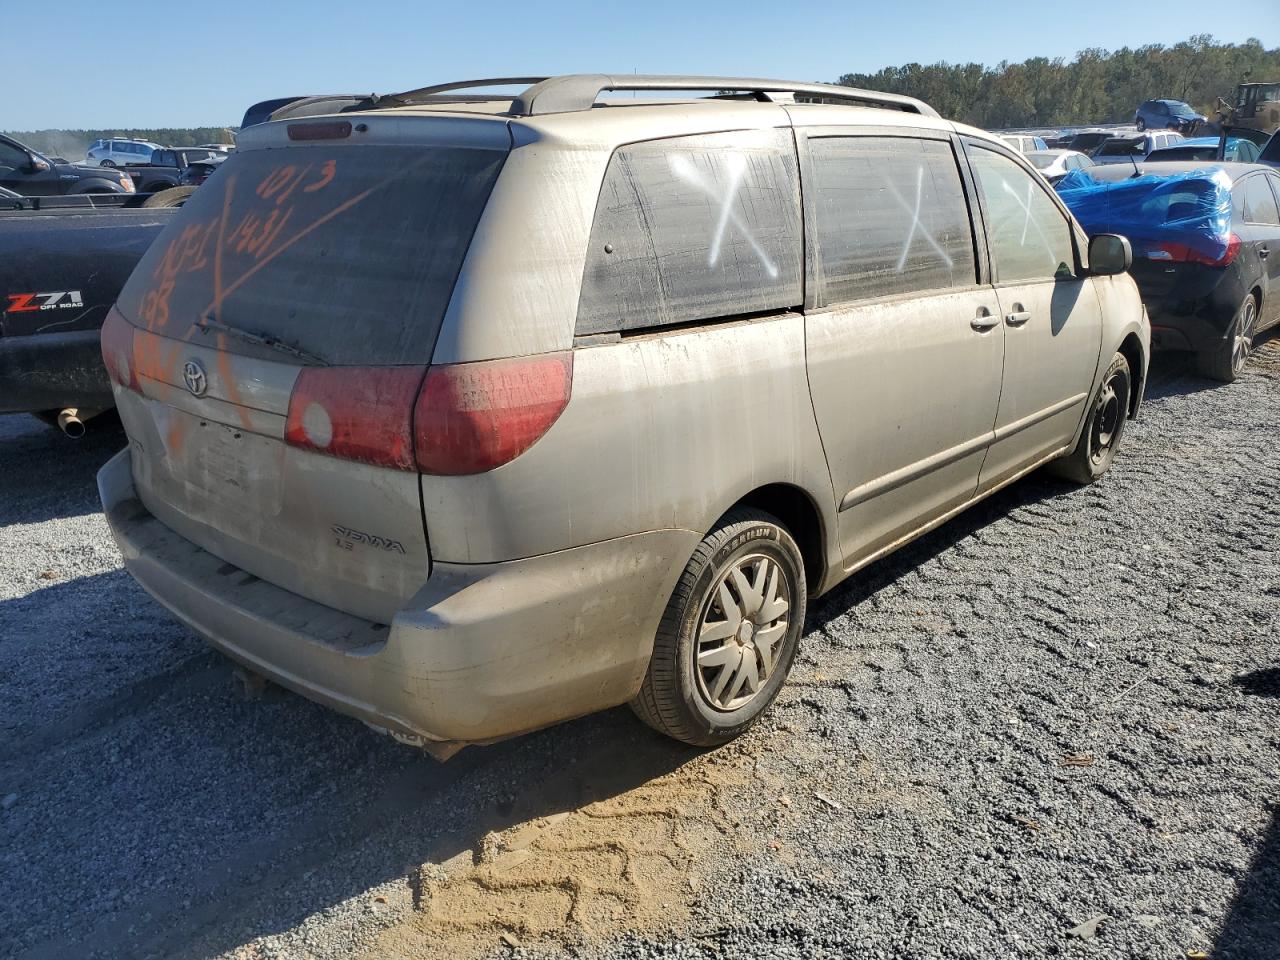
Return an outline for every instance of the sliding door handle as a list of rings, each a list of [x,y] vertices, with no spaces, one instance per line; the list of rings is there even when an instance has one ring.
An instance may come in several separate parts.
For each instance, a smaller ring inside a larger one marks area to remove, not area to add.
[[[1030,311],[1024,310],[1015,310],[1005,316],[1005,321],[1008,326],[1019,327],[1025,324],[1031,319],[1031,315]]]
[[[989,330],[998,325],[999,319],[995,316],[985,307],[980,307],[975,316],[970,322],[970,326],[976,331],[983,332]]]

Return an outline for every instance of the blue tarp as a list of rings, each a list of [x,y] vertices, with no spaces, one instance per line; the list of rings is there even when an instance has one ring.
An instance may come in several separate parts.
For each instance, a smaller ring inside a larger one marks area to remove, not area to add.
[[[1231,232],[1231,179],[1223,169],[1210,167],[1171,175],[1149,175],[1113,182],[1097,182],[1084,170],[1073,171],[1056,184],[1056,190],[1090,236],[1100,233],[1116,233],[1128,238],[1136,255],[1166,260],[1170,245],[1182,245],[1207,261],[1217,261],[1227,253]]]

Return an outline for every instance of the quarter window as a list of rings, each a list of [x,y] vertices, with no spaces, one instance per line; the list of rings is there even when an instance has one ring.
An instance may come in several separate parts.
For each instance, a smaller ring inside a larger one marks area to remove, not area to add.
[[[771,129],[665,139],[624,146],[616,151],[606,172],[591,233],[577,322],[578,334],[616,332],[795,307],[803,303],[801,219],[797,165],[791,131]]]
[[[1061,279],[1074,277],[1074,252],[1069,222],[1044,190],[1028,172],[1010,158],[987,149],[971,149],[972,164],[983,194],[989,241],[994,262],[997,281],[1003,283],[1043,279]]]
[[[971,223],[953,148],[948,142],[900,137],[821,137],[810,140],[817,267],[824,302],[828,303],[976,284]]]
[[[1233,193],[1233,202],[1239,202],[1235,197],[1242,192],[1243,210],[1243,220],[1248,223],[1273,225],[1280,224],[1280,215],[1275,198],[1263,175],[1256,175],[1246,179]]]

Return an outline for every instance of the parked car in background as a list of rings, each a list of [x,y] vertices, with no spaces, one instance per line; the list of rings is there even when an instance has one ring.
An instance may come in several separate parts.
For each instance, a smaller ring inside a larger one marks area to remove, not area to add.
[[[1000,137],[1004,142],[1019,152],[1026,153],[1033,151],[1043,151],[1049,149],[1043,137],[1028,135],[1007,134]]]
[[[1228,137],[1224,146],[1220,137],[1199,137],[1186,139],[1174,145],[1154,150],[1145,158],[1149,162],[1180,161],[1208,161],[1223,160],[1249,163],[1256,162],[1261,151],[1250,139]]]
[[[5,200],[0,206],[0,413],[31,412],[73,436],[80,436],[93,416],[115,405],[101,356],[99,334],[103,320],[133,268],[173,213],[141,208],[141,196],[116,194],[104,196],[42,197]]]
[[[1134,249],[1133,273],[1151,319],[1154,343],[1158,348],[1195,351],[1200,374],[1224,382],[1235,380],[1249,357],[1255,335],[1280,321],[1280,172],[1261,165],[1224,162],[1207,167],[1198,162],[1140,163],[1140,179],[1123,167],[1094,168],[1087,175],[1102,184],[1098,202],[1091,202],[1092,187],[1065,179],[1057,187],[1088,231],[1126,230]]]
[[[235,144],[200,144],[198,147],[220,153],[227,154],[235,152]]]
[[[1072,135],[1065,145],[1064,148],[1090,155],[1102,144],[1116,135],[1114,131],[1108,130],[1081,131]]]
[[[214,155],[207,158],[191,162],[181,171],[178,181],[179,186],[199,186],[215,171],[221,166],[227,155]]]
[[[1280,132],[1272,135],[1262,148],[1258,160],[1259,163],[1275,167],[1280,168]]]
[[[166,147],[153,150],[150,163],[124,166],[120,168],[132,176],[139,192],[152,193],[178,186],[181,182],[181,174],[191,163],[215,159],[220,163],[228,155],[206,148],[176,148]]]
[[[136,189],[133,180],[124,172],[61,162],[47,157],[11,137],[0,135],[0,186],[23,196],[57,196],[69,194],[112,193],[132,193]]]
[[[1160,130],[1190,131],[1195,125],[1206,120],[1205,116],[1196,111],[1186,103],[1178,100],[1159,99],[1145,101],[1135,110],[1134,124],[1139,131]]]
[[[1106,140],[1093,151],[1091,157],[1095,164],[1102,165],[1118,163],[1130,163],[1134,160],[1143,160],[1151,151],[1179,144],[1183,139],[1182,135],[1174,132],[1161,132],[1157,133],[1147,133],[1135,136],[1114,136]]]
[[[108,138],[95,141],[86,152],[86,162],[103,166],[121,166],[127,164],[150,163],[152,151],[160,149],[160,145],[149,141],[125,138]]]
[[[1093,166],[1093,161],[1085,154],[1071,150],[1059,149],[1055,150],[1033,151],[1025,154],[1028,161],[1050,182],[1074,170],[1087,168]]]
[[[1086,237],[1036,171],[996,136],[945,121],[919,100],[838,86],[721,77],[549,77],[512,98],[458,93],[459,83],[379,99],[388,106],[316,117],[277,117],[245,130],[226,168],[195,193],[137,267],[103,329],[103,350],[130,445],[98,475],[106,514],[129,571],[183,622],[242,665],[440,755],[629,701],[646,724],[689,744],[721,744],[747,729],[773,701],[794,660],[809,597],[1045,463],[1081,484],[1105,474],[1142,395],[1150,337],[1122,237]],[[752,99],[709,98],[592,109],[603,92],[738,90]],[[278,217],[292,224],[283,236],[251,228]]]

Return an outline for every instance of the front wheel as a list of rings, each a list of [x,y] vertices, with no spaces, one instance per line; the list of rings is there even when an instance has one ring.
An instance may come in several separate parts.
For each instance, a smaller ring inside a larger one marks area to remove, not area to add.
[[[1243,370],[1252,352],[1256,329],[1258,304],[1256,298],[1251,294],[1244,299],[1233,320],[1227,337],[1209,350],[1196,354],[1197,369],[1200,375],[1222,383],[1232,383]]]
[[[1132,387],[1132,374],[1127,359],[1118,352],[1113,358],[1092,401],[1083,429],[1075,447],[1071,452],[1049,465],[1050,471],[1063,478],[1082,484],[1091,484],[1105,474],[1110,468],[1122,436],[1129,412]]]
[[[100,162],[100,166],[106,167],[110,167],[114,168],[116,164],[113,160],[109,159],[104,159]]]
[[[742,509],[731,511],[699,545],[678,582],[661,621],[647,674],[631,708],[645,723],[667,736],[697,746],[716,746],[729,741],[749,728],[773,702],[788,674],[798,648],[806,606],[806,584],[802,556],[793,538],[777,519],[762,511]]]
[[[1146,123],[1144,119],[1138,118],[1135,124],[1136,130],[1143,133],[1146,129]]]

